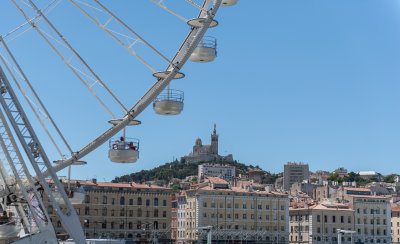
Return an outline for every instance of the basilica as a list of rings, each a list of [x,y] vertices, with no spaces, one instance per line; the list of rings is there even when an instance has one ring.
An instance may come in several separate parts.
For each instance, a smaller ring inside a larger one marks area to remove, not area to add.
[[[224,156],[220,156],[218,153],[218,136],[216,132],[216,124],[214,124],[214,129],[212,134],[211,135],[211,145],[202,145],[202,142],[200,138],[197,138],[193,147],[193,152],[192,152],[188,155],[181,158],[181,159],[185,160],[185,162],[193,163],[207,161],[219,162],[220,161],[233,161],[233,157],[232,154],[231,154]]]

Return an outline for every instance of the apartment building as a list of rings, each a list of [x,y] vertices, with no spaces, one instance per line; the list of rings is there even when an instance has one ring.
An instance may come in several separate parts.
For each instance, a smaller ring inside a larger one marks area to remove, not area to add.
[[[262,191],[253,191],[239,187],[232,187],[225,181],[221,179],[213,177],[209,177],[206,181],[197,185],[186,192],[186,221],[185,243],[192,243],[206,240],[207,233],[198,229],[200,227],[213,226],[212,239],[218,242],[228,242],[273,243],[288,243],[289,213],[289,203],[288,196],[285,194]]]
[[[392,243],[400,243],[400,205],[395,203],[391,205],[391,237]]]
[[[171,189],[152,185],[138,184],[134,182],[126,183],[103,183],[94,181],[79,181],[84,186],[85,194],[85,199],[83,203],[74,206],[78,214],[86,236],[89,238],[118,238],[141,242],[156,239],[161,243],[170,243],[171,239]],[[57,215],[48,201],[46,195],[44,195],[44,201],[58,235],[65,232]],[[72,190],[75,188],[77,181],[71,181]]]
[[[283,184],[284,190],[287,191],[290,189],[293,183],[300,183],[305,180],[309,180],[309,166],[308,164],[300,163],[292,163],[290,162],[284,165]]]
[[[391,214],[390,197],[381,196],[365,195],[346,195],[345,197],[349,202],[354,210],[355,227],[356,235],[355,233],[356,242],[371,243],[391,243]]]
[[[337,229],[354,230],[354,210],[350,209],[348,205],[330,202],[322,202],[321,204],[299,208],[290,208],[289,212],[290,216],[289,224],[290,228],[289,243],[308,243],[312,244],[333,243],[338,243],[338,238]],[[342,243],[353,243],[350,235],[344,235],[342,238]]]
[[[186,235],[186,194],[183,190],[177,197],[177,205],[178,203],[177,210],[177,234],[176,243],[179,244],[183,244],[185,243]]]
[[[198,165],[198,178],[199,180],[205,177],[218,177],[223,179],[226,181],[231,182],[232,178],[236,176],[235,166],[226,165],[214,164],[201,164],[203,165]]]

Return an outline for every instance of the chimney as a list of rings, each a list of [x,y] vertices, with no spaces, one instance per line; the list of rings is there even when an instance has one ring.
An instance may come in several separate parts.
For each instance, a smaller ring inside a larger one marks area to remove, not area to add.
[[[95,178],[93,178],[92,181],[94,184],[97,184],[97,179]]]

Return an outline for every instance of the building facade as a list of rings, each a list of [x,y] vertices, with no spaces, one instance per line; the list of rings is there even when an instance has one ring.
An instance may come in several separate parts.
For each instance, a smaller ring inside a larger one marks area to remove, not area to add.
[[[199,181],[205,177],[218,177],[225,180],[225,181],[232,182],[232,178],[236,176],[235,166],[224,165],[216,164],[201,164],[203,165],[198,165],[198,177]]]
[[[382,196],[363,195],[349,195],[345,197],[347,197],[354,210],[355,227],[356,235],[355,233],[356,242],[371,243],[391,243],[391,213],[390,198]]]
[[[82,204],[74,205],[79,217],[87,238],[117,238],[126,239],[138,242],[143,242],[156,239],[162,243],[171,243],[171,189],[152,185],[147,185],[137,184],[133,182],[129,183],[102,183],[94,181],[80,181],[85,190],[85,199]],[[57,215],[44,194],[44,201],[58,235],[65,232]],[[77,181],[71,181],[72,189],[74,189]]]
[[[284,165],[283,186],[285,191],[288,191],[293,183],[300,183],[304,181],[305,180],[309,180],[309,168],[308,164],[300,163],[292,163],[290,162]]]
[[[392,204],[391,207],[391,227],[392,243],[400,243],[400,205],[396,204]]]
[[[334,243],[338,243],[338,237],[337,230],[340,229],[352,231],[354,230],[354,210],[350,209],[348,205],[329,202],[323,202],[320,204],[305,208],[290,208],[290,243],[308,243],[313,244]],[[342,243],[353,243],[350,235],[344,235],[342,238]]]
[[[288,207],[289,203],[287,194],[273,193],[262,191],[250,191],[237,187],[224,186],[223,182],[213,182],[211,181],[186,192],[186,243],[197,243],[199,239],[205,241],[207,237],[205,231],[200,231],[196,228],[210,226],[214,226],[212,237],[216,242],[231,242],[272,243],[288,243],[289,213]],[[196,232],[200,232],[199,236]]]

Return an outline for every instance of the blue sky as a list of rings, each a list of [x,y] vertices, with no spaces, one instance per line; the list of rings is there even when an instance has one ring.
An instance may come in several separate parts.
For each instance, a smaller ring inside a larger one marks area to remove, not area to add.
[[[400,138],[399,94],[400,60],[400,4],[396,1],[369,0],[305,1],[281,0],[240,0],[237,6],[221,8],[216,17],[220,24],[206,33],[218,39],[218,56],[214,62],[204,64],[188,62],[182,70],[186,75],[185,79],[174,81],[171,87],[185,91],[185,107],[182,115],[170,117],[156,115],[150,107],[138,117],[143,125],[127,128],[128,136],[139,138],[141,142],[140,158],[136,164],[122,165],[109,162],[107,155],[108,145],[104,145],[85,158],[89,165],[73,167],[73,178],[108,180],[121,175],[157,166],[189,153],[198,136],[208,145],[214,122],[220,137],[220,155],[232,153],[235,159],[243,163],[257,165],[270,172],[281,172],[285,162],[292,161],[309,163],[311,170],[332,170],[338,167],[344,167],[350,170],[375,170],[382,173],[398,173]],[[9,45],[73,148],[78,150],[109,127],[107,120],[111,119],[32,29]],[[73,7],[65,1],[48,16],[83,57],[127,106],[131,107],[155,81],[150,71]],[[171,57],[182,42],[189,30],[184,22],[162,10],[149,1],[116,1],[102,1],[107,6],[162,52]],[[5,34],[25,21],[9,1],[1,1],[0,34]],[[182,1],[170,1],[173,7],[188,19],[197,11]],[[143,51],[144,56],[159,69],[166,67],[153,54]],[[52,159],[59,159],[44,136],[42,141]],[[123,114],[116,106],[112,106],[118,115]],[[44,135],[38,126],[38,135]],[[67,174],[63,170],[59,175]]]

